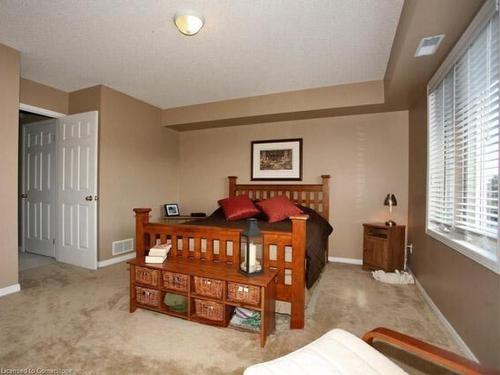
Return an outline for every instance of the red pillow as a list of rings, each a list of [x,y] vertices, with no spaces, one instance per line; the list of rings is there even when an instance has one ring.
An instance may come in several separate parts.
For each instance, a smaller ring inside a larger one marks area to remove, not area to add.
[[[218,203],[222,208],[225,214],[226,220],[231,221],[243,219],[252,217],[258,215],[260,212],[249,197],[245,195],[241,195],[241,196],[226,198],[218,201]]]
[[[302,214],[302,211],[289,199],[285,196],[279,196],[258,202],[256,204],[267,216],[270,223],[281,221],[286,219],[292,216]]]

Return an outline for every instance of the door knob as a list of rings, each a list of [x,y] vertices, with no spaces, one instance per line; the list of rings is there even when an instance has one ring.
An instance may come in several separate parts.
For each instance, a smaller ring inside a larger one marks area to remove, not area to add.
[[[87,201],[92,201],[93,199],[92,195],[88,195],[90,196],[86,196],[85,199]]]
[[[24,193],[19,196],[22,198],[28,198],[28,194]]]

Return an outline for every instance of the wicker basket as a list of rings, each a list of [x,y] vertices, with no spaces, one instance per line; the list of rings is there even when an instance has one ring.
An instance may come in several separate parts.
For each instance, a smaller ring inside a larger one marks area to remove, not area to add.
[[[255,305],[259,305],[260,301],[260,289],[259,287],[242,284],[234,283],[228,283],[227,299],[234,302],[239,302],[247,304]]]
[[[195,308],[196,314],[200,317],[211,320],[216,321],[224,321],[224,305],[219,303],[206,300],[195,299]]]
[[[223,290],[224,282],[219,280],[194,276],[194,289],[196,294],[213,298],[221,299],[223,294]]]
[[[163,286],[168,289],[186,292],[188,291],[188,280],[189,276],[184,274],[175,273],[164,271],[163,274]]]
[[[136,282],[137,282],[141,284],[152,286],[158,286],[158,281],[159,271],[141,267],[136,267],[135,270],[135,274]]]
[[[151,289],[139,287],[140,286],[136,286],[136,300],[138,304],[150,306],[154,307],[158,307],[160,306],[160,302],[161,292],[158,290]]]

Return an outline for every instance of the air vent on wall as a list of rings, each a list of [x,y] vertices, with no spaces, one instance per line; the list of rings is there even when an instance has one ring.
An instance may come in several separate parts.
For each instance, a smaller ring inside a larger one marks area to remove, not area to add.
[[[128,239],[117,241],[112,242],[112,254],[115,255],[131,252],[134,250],[134,240],[135,239],[132,238]]]
[[[423,38],[420,42],[415,53],[415,57],[425,56],[434,54],[439,46],[445,35],[443,34],[440,35],[428,37]]]

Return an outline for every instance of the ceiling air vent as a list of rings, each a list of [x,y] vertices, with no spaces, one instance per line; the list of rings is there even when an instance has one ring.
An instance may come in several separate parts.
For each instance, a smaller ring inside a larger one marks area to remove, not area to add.
[[[443,34],[440,35],[428,37],[423,38],[420,42],[415,53],[415,57],[425,56],[434,54],[439,46],[445,35]]]

